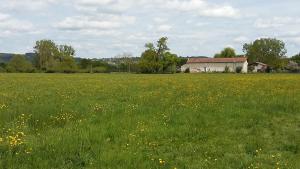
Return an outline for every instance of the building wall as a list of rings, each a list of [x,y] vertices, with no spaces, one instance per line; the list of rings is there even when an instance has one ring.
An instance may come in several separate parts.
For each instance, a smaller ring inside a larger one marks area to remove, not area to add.
[[[245,63],[190,63],[182,66],[181,70],[184,71],[189,68],[191,73],[211,72],[224,72],[227,65],[229,68],[230,72],[235,72],[237,67],[242,67],[242,71],[243,73],[247,73],[248,67],[248,62],[243,62]]]
[[[256,67],[255,65],[253,72],[257,72],[262,70],[265,69],[265,66],[264,66],[260,64],[259,63]]]

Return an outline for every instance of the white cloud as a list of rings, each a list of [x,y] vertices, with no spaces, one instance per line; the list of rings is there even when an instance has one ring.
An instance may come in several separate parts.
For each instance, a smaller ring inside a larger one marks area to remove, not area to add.
[[[159,17],[155,17],[153,20],[155,21],[153,22],[159,23],[163,23],[167,21],[167,19]]]
[[[108,11],[121,12],[128,9],[129,8],[134,4],[134,1],[130,0],[75,0],[75,5],[76,9],[80,11],[90,12],[94,12],[101,11],[99,12]]]
[[[264,19],[260,18],[255,21],[254,26],[257,28],[277,28],[285,26],[289,26],[297,24],[300,24],[300,19],[296,18],[288,17],[274,17],[270,19]]]
[[[106,14],[102,13],[104,14],[100,14],[93,16],[80,16],[68,17],[66,18],[62,21],[57,24],[53,25],[56,27],[60,29],[67,30],[101,30],[106,29],[106,30],[119,28],[125,25],[127,25],[135,23],[135,17],[131,16],[127,16],[110,14]]]
[[[0,0],[0,35],[5,42],[13,42],[17,41],[25,44],[32,43],[36,40],[42,38],[49,38],[55,40],[60,40],[68,44],[74,42],[79,45],[74,47],[78,50],[79,56],[95,56],[91,49],[97,49],[97,56],[112,56],[124,50],[136,52],[138,56],[143,49],[144,42],[154,42],[162,35],[170,37],[170,48],[179,54],[184,56],[189,55],[209,55],[213,54],[227,44],[233,44],[241,51],[242,43],[250,42],[257,37],[275,37],[286,41],[288,45],[295,45],[295,47],[291,47],[287,50],[297,50],[300,43],[300,22],[298,18],[299,13],[296,7],[300,5],[299,1],[281,2],[271,4],[262,0],[257,7],[258,0],[246,6],[242,3],[232,0],[116,0]],[[24,48],[26,45],[16,44],[12,46],[3,46],[9,50],[15,50],[12,48]],[[272,10],[266,14],[264,8],[267,4]],[[281,5],[290,6],[281,9]],[[133,44],[133,46],[123,44]],[[191,50],[195,47],[195,51]],[[111,46],[115,48],[108,48]]]
[[[231,18],[239,16],[239,10],[238,10],[231,6],[226,4],[218,4],[212,3],[206,0],[167,0],[163,1],[159,0],[138,0],[140,1],[132,0],[75,0],[76,8],[79,10],[88,12],[107,11],[123,12],[133,7],[142,8],[151,8],[155,9],[159,8],[168,9],[173,11],[184,12],[189,12],[193,13],[197,15],[211,17],[227,17]]]
[[[249,38],[244,36],[239,36],[235,38],[234,41],[234,42],[239,43],[247,43],[249,40]]]
[[[159,25],[157,29],[159,32],[167,32],[171,30],[172,28],[172,26],[167,24],[162,24],[164,25]]]
[[[30,22],[21,20],[14,18],[7,14],[4,14],[0,13],[0,29],[2,38],[4,36],[6,36],[13,35],[17,33],[26,33],[35,32],[33,24]]]
[[[2,13],[0,13],[0,21],[2,21],[7,19],[11,16],[10,15]]]
[[[239,16],[239,11],[231,6],[229,5],[220,5],[212,4],[206,1],[202,0],[167,0],[165,1],[161,1],[161,3],[166,5],[165,6],[166,8],[173,9],[186,12],[192,12],[196,14],[201,16],[214,17],[230,17],[230,18]]]
[[[0,8],[7,10],[7,9],[24,10],[41,10],[48,6],[50,4],[57,3],[55,2],[60,2],[60,0],[0,0],[2,1],[1,4]]]

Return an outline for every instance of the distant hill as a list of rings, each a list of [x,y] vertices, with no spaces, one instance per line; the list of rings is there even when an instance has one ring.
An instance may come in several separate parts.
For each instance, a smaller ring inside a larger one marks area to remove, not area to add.
[[[0,53],[0,63],[8,63],[12,58],[15,54],[11,53]],[[35,53],[25,53],[25,58],[32,62],[33,62],[36,55]]]

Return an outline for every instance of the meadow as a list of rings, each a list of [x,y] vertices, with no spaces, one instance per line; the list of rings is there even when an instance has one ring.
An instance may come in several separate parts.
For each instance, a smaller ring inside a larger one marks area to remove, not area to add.
[[[91,169],[300,169],[300,74],[192,74],[162,75],[109,74],[0,74],[0,169],[78,169],[84,168]]]

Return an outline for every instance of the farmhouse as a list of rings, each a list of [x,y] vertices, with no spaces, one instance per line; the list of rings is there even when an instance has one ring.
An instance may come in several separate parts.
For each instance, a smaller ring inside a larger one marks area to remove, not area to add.
[[[247,73],[248,69],[248,65],[247,58],[245,57],[240,57],[236,58],[189,58],[186,64],[181,67],[181,71],[185,72],[188,68],[189,69],[191,73],[210,72],[223,72],[227,70],[227,71],[232,72],[236,72],[239,68],[243,73]]]

